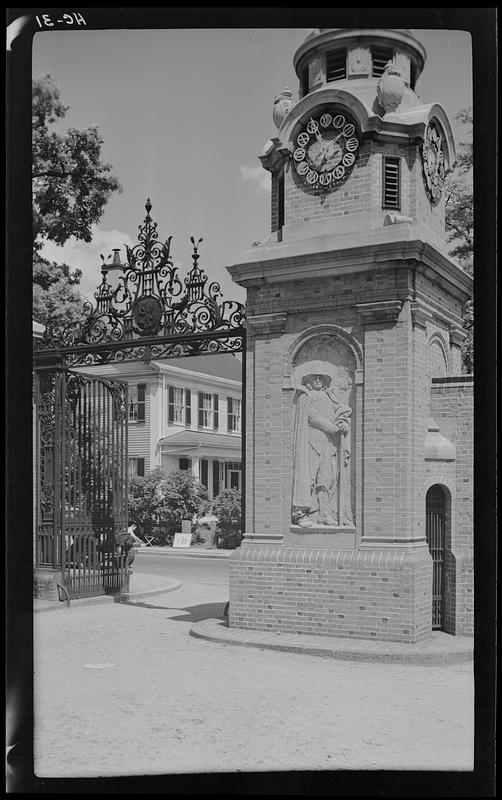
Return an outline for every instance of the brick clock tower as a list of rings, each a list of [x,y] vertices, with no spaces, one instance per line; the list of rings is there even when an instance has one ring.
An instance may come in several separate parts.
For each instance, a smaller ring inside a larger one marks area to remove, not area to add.
[[[469,621],[462,628],[460,608],[472,572],[469,510],[470,462],[458,453],[471,427],[466,394],[473,386],[461,376],[462,310],[472,291],[471,278],[446,254],[444,181],[455,162],[454,140],[447,115],[439,103],[423,105],[413,89],[425,63],[425,48],[408,30],[320,29],[310,34],[293,57],[299,81],[299,100],[286,89],[274,99],[273,118],[278,131],[266,144],[259,160],[272,175],[271,234],[229,269],[234,281],[247,289],[246,537],[232,556],[230,570],[230,627],[414,643],[427,639],[434,626],[451,633],[468,632]],[[442,526],[442,539],[438,546],[434,534],[437,519]],[[436,520],[431,492],[438,491]]]

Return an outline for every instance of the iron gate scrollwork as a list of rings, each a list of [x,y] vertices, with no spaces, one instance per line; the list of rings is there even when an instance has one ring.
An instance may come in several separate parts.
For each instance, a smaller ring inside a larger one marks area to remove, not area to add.
[[[36,561],[38,566],[48,566],[61,569],[64,586],[72,598],[123,591],[128,582],[128,566],[127,547],[121,543],[127,533],[127,385],[93,378],[62,369],[38,372],[37,399],[37,431],[39,462],[37,489],[37,516]]]
[[[127,409],[125,385],[82,374],[92,366],[93,376],[100,365],[211,354],[245,352],[245,305],[235,301],[223,301],[219,283],[210,281],[200,265],[199,245],[203,240],[191,237],[193,264],[182,281],[171,255],[171,236],[163,243],[157,237],[157,225],[150,216],[151,200],[146,201],[146,213],[135,247],[126,247],[126,261],[122,264],[119,249],[102,262],[100,283],[91,302],[84,304],[84,319],[60,329],[47,327],[43,338],[35,343],[34,355],[38,449],[36,552],[37,565],[63,569],[65,585],[71,596],[121,591],[127,579],[126,551],[120,542],[127,531]],[[245,399],[245,361],[243,357],[242,380],[243,404]],[[242,463],[245,464],[245,430],[242,430]],[[245,520],[244,493],[242,515]],[[119,276],[112,281],[109,274]]]
[[[106,260],[102,257],[102,280],[95,293],[95,305],[89,302],[84,306],[85,318],[81,324],[71,324],[58,331],[48,329],[37,349],[36,357],[40,363],[52,355],[58,355],[66,367],[83,367],[102,363],[170,358],[209,353],[240,353],[245,347],[244,305],[236,301],[223,301],[220,286],[217,282],[208,283],[208,277],[199,265],[199,245],[202,240],[191,237],[193,265],[182,282],[171,255],[171,237],[165,242],[158,241],[156,224],[150,216],[151,204],[149,200],[145,207],[147,212],[143,225],[139,226],[138,244],[132,248],[126,246],[127,261],[122,264],[118,249]],[[109,273],[118,273],[118,280],[114,286],[109,279]]]

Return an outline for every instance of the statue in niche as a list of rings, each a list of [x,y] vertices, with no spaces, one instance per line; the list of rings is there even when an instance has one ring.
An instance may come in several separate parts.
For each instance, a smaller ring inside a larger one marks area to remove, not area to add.
[[[350,499],[351,407],[341,401],[331,386],[332,376],[323,371],[324,364],[313,362],[309,365],[312,371],[302,377],[301,384],[295,391],[294,400],[296,407],[294,435],[293,522],[304,528],[320,525],[335,527],[353,527],[353,521]],[[351,376],[345,368],[337,369],[337,392],[347,398],[351,387]]]

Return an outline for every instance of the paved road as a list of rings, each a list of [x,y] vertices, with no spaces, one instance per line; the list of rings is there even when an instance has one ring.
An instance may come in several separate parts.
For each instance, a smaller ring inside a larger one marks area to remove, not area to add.
[[[129,605],[95,604],[35,615],[35,773],[42,777],[73,777],[288,770],[471,770],[473,753],[473,685],[471,664],[431,667],[357,664],[298,654],[236,647],[195,639],[188,634],[191,622],[220,615],[228,594],[224,583],[185,582],[179,589]]]
[[[172,556],[144,554],[139,550],[132,567],[134,572],[145,574],[154,574],[176,579],[183,583],[187,581],[208,584],[218,584],[225,587],[228,595],[229,567],[229,560],[225,558],[216,558],[185,556]]]

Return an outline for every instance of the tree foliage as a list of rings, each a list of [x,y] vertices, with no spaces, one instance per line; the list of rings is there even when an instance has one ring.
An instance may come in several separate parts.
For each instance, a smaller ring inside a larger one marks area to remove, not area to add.
[[[473,153],[472,130],[473,119],[472,107],[459,111],[455,118],[458,123],[467,126],[467,139],[460,142],[457,157],[456,171],[448,177],[446,185],[446,205],[445,203],[447,240],[451,247],[450,254],[468,274],[472,275],[474,268],[473,256],[474,252],[473,172]],[[464,308],[464,325],[467,335],[462,347],[462,361],[464,372],[473,373],[474,365],[474,326],[473,303],[470,299]]]
[[[450,254],[457,259],[461,267],[471,275],[473,271],[474,221],[473,208],[473,154],[472,131],[472,107],[461,111],[455,116],[456,121],[468,127],[467,140],[460,142],[457,158],[456,170],[448,177],[446,185],[446,223],[447,239],[451,247]]]
[[[33,261],[33,318],[38,322],[53,328],[62,328],[82,321],[84,317],[84,301],[78,288],[81,276],[81,271],[77,269],[73,270],[66,264],[58,264],[42,258],[39,254],[35,254]]]
[[[187,519],[192,520],[201,510],[207,497],[207,491],[189,472],[180,470],[166,474],[161,468],[156,468],[145,477],[134,478],[129,483],[129,521],[139,525],[144,534],[154,535],[158,544],[172,544],[175,533],[181,531],[181,521]]]
[[[62,103],[59,91],[52,76],[48,75],[33,81],[32,113],[33,183],[33,244],[35,252],[41,249],[44,239],[62,245],[71,237],[88,242],[92,241],[91,226],[100,220],[106,203],[113,192],[121,189],[119,182],[111,173],[112,166],[101,161],[101,146],[103,142],[95,125],[81,131],[71,127],[62,135],[52,128],[65,117],[69,107]]]

